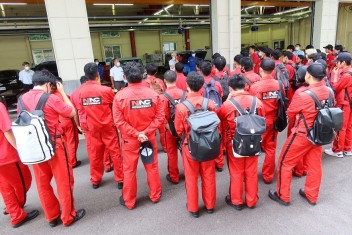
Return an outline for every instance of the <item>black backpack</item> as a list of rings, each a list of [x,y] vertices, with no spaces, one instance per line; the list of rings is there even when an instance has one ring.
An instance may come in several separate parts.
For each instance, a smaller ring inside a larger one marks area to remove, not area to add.
[[[219,77],[215,76],[213,77],[215,81],[217,81],[221,84],[223,92],[223,94],[222,101],[224,102],[227,98],[229,94],[229,92],[228,77],[227,73],[224,73],[224,75],[221,80]]]
[[[348,88],[345,88],[345,98],[349,103],[349,104],[352,109],[352,101],[348,91]],[[348,74],[351,76],[352,76],[352,72],[350,71],[348,71],[344,72]],[[352,78],[352,77],[350,78],[351,80]]]
[[[190,127],[190,131],[188,141],[188,148],[193,160],[200,162],[208,161],[213,160],[218,157],[220,152],[221,138],[219,133],[218,128],[220,121],[216,113],[212,111],[208,111],[208,103],[209,99],[204,98],[201,109],[197,110],[187,99],[183,103],[189,110],[191,114],[187,117],[187,121]]]
[[[165,96],[169,101],[171,105],[170,108],[171,108],[170,113],[170,118],[168,121],[169,127],[171,132],[174,137],[179,137],[177,134],[174,124],[175,115],[176,105],[184,101],[186,96],[186,92],[184,90],[183,93],[180,99],[178,100],[174,100],[171,95],[170,95],[166,92],[163,93]]]
[[[304,124],[307,130],[308,134],[307,136],[309,141],[318,146],[329,144],[333,141],[335,134],[342,128],[343,118],[343,111],[339,108],[334,108],[333,105],[334,101],[333,100],[333,92],[329,87],[328,89],[329,93],[329,97],[327,101],[322,105],[317,96],[313,92],[309,90],[305,90],[306,93],[313,98],[318,113],[314,121],[312,128],[308,128],[308,126],[304,117],[301,113],[301,119],[303,119]]]
[[[260,155],[261,150],[262,136],[266,130],[266,123],[265,118],[260,116],[256,114],[256,110],[257,98],[253,96],[251,107],[249,111],[244,111],[239,103],[235,99],[231,98],[230,101],[236,109],[240,114],[240,116],[235,117],[236,126],[236,130],[233,141],[233,149],[236,157],[240,157],[256,156]]]
[[[214,101],[217,110],[218,109],[221,107],[222,103],[222,98],[217,90],[216,91],[215,85],[215,81],[213,78],[209,83],[209,84],[204,83],[203,88],[204,86],[204,98],[210,99]]]
[[[289,75],[288,71],[284,65],[285,64],[280,63],[276,65],[276,68],[275,79],[282,83],[286,92],[288,91],[290,86],[289,81]]]
[[[287,111],[288,104],[288,100],[285,95],[283,91],[283,85],[279,80],[279,84],[280,90],[279,88],[277,99],[278,109],[277,114],[277,118],[274,124],[274,128],[280,132],[284,130],[287,126],[288,122],[286,111]]]

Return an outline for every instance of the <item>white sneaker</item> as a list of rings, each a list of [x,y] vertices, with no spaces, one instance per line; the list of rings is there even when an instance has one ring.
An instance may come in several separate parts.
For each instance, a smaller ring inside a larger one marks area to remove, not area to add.
[[[344,156],[345,155],[341,152],[334,152],[333,153],[332,148],[328,148],[330,149],[325,149],[324,152],[325,154],[335,157],[339,158],[343,158]]]
[[[344,157],[352,157],[352,151],[344,151],[343,153]]]

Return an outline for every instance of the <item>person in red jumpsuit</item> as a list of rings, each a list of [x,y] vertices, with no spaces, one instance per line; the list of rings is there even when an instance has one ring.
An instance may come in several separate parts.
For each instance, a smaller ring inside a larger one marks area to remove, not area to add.
[[[310,142],[307,137],[307,129],[304,123],[303,118],[305,119],[308,128],[312,128],[315,119],[318,112],[315,106],[314,100],[306,92],[300,92],[288,107],[287,114],[290,119],[298,118],[292,131],[292,133],[286,141],[281,151],[278,163],[277,174],[277,183],[276,190],[269,190],[269,196],[270,198],[282,205],[288,206],[290,202],[290,188],[293,168],[304,158],[305,158],[308,170],[304,189],[299,189],[299,194],[312,205],[315,205],[317,201],[322,177],[322,146],[317,146]],[[307,88],[315,94],[320,101],[327,100],[329,97],[328,89],[325,85],[323,79],[325,75],[325,68],[319,63],[313,63],[308,66],[305,80],[309,85]]]
[[[11,128],[12,122],[3,103],[0,103],[0,191],[5,205],[4,214],[9,214],[12,227],[18,227],[38,216],[39,212],[37,209],[27,213],[23,210],[27,197],[27,193],[31,185],[32,177],[28,166],[22,164],[16,150],[16,143],[14,135]]]
[[[204,82],[204,84],[209,84],[213,79],[215,89],[219,94],[221,99],[223,96],[223,92],[221,84],[217,81],[216,82],[212,76],[211,75],[210,77],[211,73],[212,66],[210,62],[204,61],[201,65],[201,71],[203,76]],[[223,152],[224,149],[221,149],[219,155],[219,157],[215,159],[216,169],[218,172],[222,172],[223,170],[224,163]],[[204,86],[200,91],[201,95],[204,95]]]
[[[176,86],[180,89],[186,91],[187,91],[187,89],[186,78],[184,74],[183,75],[184,65],[181,63],[179,62],[175,64],[175,68],[177,76],[176,82]]]
[[[342,52],[336,56],[336,67],[332,72],[334,75],[331,81],[333,87],[336,95],[336,100],[337,106],[343,110],[343,123],[342,128],[335,137],[332,148],[326,149],[323,151],[327,154],[331,156],[340,158],[350,156],[352,156],[352,119],[350,103],[349,98],[352,98],[351,94],[352,88],[352,70],[351,65],[352,57],[350,53],[346,52]]]
[[[243,75],[244,75],[246,83],[245,90],[248,91],[253,84],[261,80],[261,76],[254,72],[253,67],[253,62],[251,58],[247,57],[243,57],[240,61],[241,69],[244,73]]]
[[[289,102],[289,104],[292,100],[293,95],[294,93],[293,86],[293,82],[295,78],[295,66],[296,66],[292,59],[293,59],[293,53],[292,53],[288,51],[284,51],[282,54],[283,56],[283,60],[282,60],[289,74],[289,79],[290,87],[288,91],[287,92],[286,97],[288,98]]]
[[[78,133],[78,129],[76,124],[74,120],[74,118],[69,118],[61,116],[60,115],[59,121],[63,130],[63,134],[64,132],[65,134],[63,137],[66,145],[68,158],[69,158],[69,162],[73,168],[77,167],[81,165],[81,161],[77,160],[77,156],[76,155],[78,147],[79,140]],[[61,95],[58,91],[56,87],[56,84],[52,84],[51,90],[52,92],[51,93],[57,96],[63,101],[63,99]],[[62,83],[62,79],[59,77],[57,77],[57,81],[61,83]]]
[[[266,131],[263,136],[262,148],[265,153],[265,158],[262,169],[262,173],[263,179],[266,184],[269,184],[273,181],[275,168],[275,156],[276,152],[277,140],[278,131],[274,129],[274,124],[277,118],[277,112],[278,108],[277,101],[277,97],[279,89],[279,82],[272,77],[272,73],[275,68],[275,63],[272,59],[266,58],[262,60],[260,72],[262,79],[251,86],[250,90],[250,94],[255,96],[261,100],[264,106],[265,115],[266,121]]]
[[[253,71],[258,74],[259,74],[260,62],[261,62],[256,50],[256,47],[253,45],[249,47],[249,52],[251,60],[252,58],[253,64]]]
[[[287,45],[286,51],[291,52],[292,54],[292,61],[295,65],[296,63],[297,57],[293,52],[295,51],[295,49],[294,45],[289,45],[288,47]]]
[[[45,93],[51,93],[51,84],[56,83],[57,89],[60,93],[64,101],[54,95],[50,95],[43,109],[44,116],[52,139],[55,143],[55,155],[50,160],[37,164],[32,164],[39,197],[44,211],[45,217],[51,227],[55,227],[58,223],[60,216],[64,226],[69,226],[84,217],[85,213],[85,209],[75,210],[73,194],[73,175],[72,168],[69,164],[64,141],[62,128],[59,122],[59,116],[62,116],[71,118],[75,116],[76,112],[71,102],[64,91],[63,84],[56,82],[55,76],[48,71],[44,70],[35,72],[33,76],[33,82],[34,88],[22,96],[22,100],[24,105],[27,110],[34,110],[41,96]],[[55,181],[59,199],[55,195],[51,183],[53,176]]]
[[[134,208],[136,203],[137,189],[137,184],[136,173],[141,143],[149,140],[153,147],[153,152],[154,160],[152,164],[144,164],[147,176],[147,182],[150,189],[149,197],[152,202],[157,203],[161,197],[162,189],[158,166],[158,148],[155,133],[164,122],[165,117],[163,107],[158,94],[150,88],[146,87],[142,84],[143,73],[144,71],[143,66],[138,63],[130,62],[124,68],[125,75],[130,85],[115,95],[113,106],[113,113],[114,121],[122,136],[122,151],[124,158],[123,163],[124,181],[124,185],[120,199],[120,204],[130,209]]]
[[[226,145],[228,154],[227,157],[228,165],[230,176],[230,180],[229,195],[226,196],[225,200],[227,204],[238,210],[242,210],[244,208],[243,193],[245,187],[245,203],[250,208],[255,208],[258,198],[258,156],[253,156],[240,158],[236,158],[233,153],[233,147],[232,143],[236,130],[236,126],[235,117],[240,115],[237,110],[231,102],[232,101],[227,100],[217,113],[221,121],[226,123],[227,128],[225,133],[227,141]],[[264,109],[261,101],[257,97],[251,96],[248,92],[244,90],[246,85],[246,81],[244,77],[240,75],[235,75],[229,79],[230,92],[229,99],[233,98],[239,103],[244,110],[249,110],[253,99],[257,99],[256,114],[264,117]]]
[[[328,46],[322,47],[325,49],[326,57],[326,62],[328,66],[328,69],[329,73],[333,70],[336,64],[337,63],[333,62],[335,60],[335,56],[333,52],[333,46],[330,44],[326,45]]]
[[[190,129],[190,127],[186,119],[189,115],[189,111],[185,105],[182,103],[176,106],[175,127],[178,135],[181,136],[185,134],[185,138],[182,144],[182,158],[185,176],[185,180],[187,199],[187,208],[193,217],[197,218],[199,217],[198,194],[198,176],[201,175],[202,185],[202,196],[206,209],[207,213],[212,214],[214,210],[216,199],[216,187],[215,160],[213,160],[202,162],[194,161],[191,156],[187,145]],[[200,109],[204,98],[200,91],[202,89],[204,82],[203,76],[194,72],[190,72],[187,77],[187,82],[189,94],[187,99],[196,109]],[[215,111],[215,103],[210,99],[208,105],[208,110]]]
[[[230,72],[229,76],[235,75],[236,74],[240,74],[242,73],[241,66],[240,62],[243,57],[243,56],[239,54],[234,57],[234,61],[233,66],[234,70]]]
[[[90,153],[88,155],[90,158],[90,181],[94,189],[99,188],[104,172],[104,154],[107,150],[113,161],[114,169],[114,178],[117,183],[119,189],[122,189],[123,185],[122,158],[120,150],[119,140],[117,130],[114,124],[111,110],[114,97],[113,91],[108,87],[101,85],[96,63],[89,63],[84,66],[85,75],[89,80],[81,86],[79,94],[80,103],[78,105],[78,110],[83,110],[87,117],[87,127],[89,134],[89,149]]]
[[[177,77],[175,72],[170,70],[164,73],[164,80],[166,84],[167,88],[164,94],[160,95],[160,99],[164,109],[165,113],[165,120],[164,124],[166,129],[166,147],[168,159],[168,165],[167,169],[169,174],[167,174],[166,179],[170,182],[174,184],[178,184],[179,182],[178,154],[178,149],[177,144],[178,138],[173,135],[170,129],[168,122],[171,118],[171,113],[172,105],[168,98],[166,97],[165,93],[172,97],[176,104],[180,103],[182,97],[185,98],[187,94],[182,90],[177,87]],[[177,68],[177,63],[176,66]]]

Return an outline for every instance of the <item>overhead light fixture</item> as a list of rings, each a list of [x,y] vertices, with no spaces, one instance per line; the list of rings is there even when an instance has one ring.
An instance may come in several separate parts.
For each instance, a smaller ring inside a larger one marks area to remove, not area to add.
[[[172,5],[169,5],[162,9],[154,13],[153,15],[157,15],[161,14],[164,10],[166,11],[172,7],[174,6],[174,4],[170,4]]]
[[[114,6],[112,5],[119,6],[132,6],[135,4],[123,3],[114,4],[106,3],[95,3],[92,5],[99,6]]]
[[[272,15],[280,15],[293,12],[298,11],[309,8],[310,7],[298,7],[300,8],[296,8],[280,12],[275,13]]]
[[[183,4],[183,6],[188,7],[198,7],[196,6],[203,7],[209,7],[209,5],[207,4]]]
[[[0,5],[27,5],[27,3],[8,3],[4,2],[6,3],[0,3]]]

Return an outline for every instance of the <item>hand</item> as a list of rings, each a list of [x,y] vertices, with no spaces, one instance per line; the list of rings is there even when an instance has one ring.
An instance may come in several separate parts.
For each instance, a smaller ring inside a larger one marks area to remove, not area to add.
[[[142,132],[140,132],[138,136],[138,141],[143,142],[148,141],[148,137]]]
[[[166,124],[165,127],[167,130],[171,131],[170,128],[169,124]]]
[[[62,83],[61,82],[57,82],[56,84],[58,92],[63,93],[64,93],[64,87]]]

